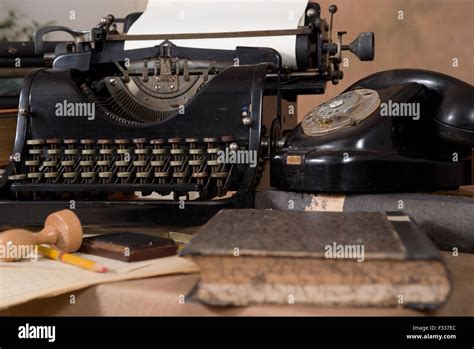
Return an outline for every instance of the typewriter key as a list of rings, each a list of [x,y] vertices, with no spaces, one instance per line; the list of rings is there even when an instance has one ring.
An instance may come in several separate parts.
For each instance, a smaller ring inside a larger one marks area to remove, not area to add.
[[[137,171],[136,176],[139,180],[140,183],[145,183],[145,180],[148,176],[145,171],[147,164],[146,156],[149,152],[149,149],[145,148],[144,146],[147,142],[147,138],[136,138],[138,139],[133,139],[133,143],[137,144],[136,145],[136,149],[134,149],[134,153],[138,156],[138,160],[134,161],[133,165],[137,167]]]
[[[91,183],[93,178],[95,177],[95,172],[91,171],[95,164],[94,156],[96,153],[96,149],[92,147],[96,142],[96,139],[81,139],[80,142],[85,147],[81,150],[81,154],[85,157],[78,163],[82,168],[81,177],[85,179],[87,183]]]
[[[61,149],[47,149],[47,154],[50,155],[60,155],[61,153]]]
[[[189,160],[189,162],[188,162],[190,166],[200,166],[204,163],[203,159],[199,159],[195,160]]]
[[[29,174],[35,174],[39,172],[40,176],[27,176],[27,178],[32,179],[35,184],[40,177],[41,179],[42,173],[37,171],[41,163],[40,159],[44,151],[42,147],[45,143],[45,140],[41,139],[34,139],[30,140],[27,140],[27,145],[33,146],[28,151],[29,154],[32,155],[32,160],[25,160],[25,165],[28,166],[28,170]]]
[[[29,173],[28,172],[27,177],[31,179],[36,179],[36,180],[41,178],[43,175],[43,173],[39,172],[31,172],[33,173]]]
[[[35,148],[33,149],[29,149],[29,154],[34,155],[39,155],[43,154],[44,150],[43,152],[43,149],[39,149]]]
[[[170,162],[170,166],[173,167],[173,173],[177,173],[181,171],[181,168],[185,166],[184,165],[185,161],[183,156],[185,152],[184,149],[180,148],[178,144],[184,140],[181,138],[171,138],[167,140],[171,143],[171,147],[170,154],[172,155],[172,159]]]
[[[150,149],[144,148],[140,148],[142,149],[134,149],[134,153],[138,155],[144,155],[148,154],[149,150]]]
[[[55,178],[59,177],[59,173],[57,172],[46,172],[45,174],[44,172],[44,177],[47,178]]]
[[[96,163],[98,167],[99,165],[100,171],[98,174],[101,183],[105,184],[111,178],[113,173],[109,171],[112,164],[111,156],[114,154],[114,149],[109,147],[114,143],[111,139],[98,139],[96,143],[100,146],[99,151],[100,157]]]
[[[153,176],[158,178],[158,184],[162,184],[166,183],[167,172],[164,172],[163,169],[167,161],[166,159],[166,155],[169,151],[165,148],[160,147],[166,143],[166,139],[153,139],[149,141],[153,146],[152,153],[154,156],[154,160],[151,161],[151,166],[154,167],[155,172]]]
[[[42,166],[47,167],[56,167],[58,163],[58,162],[54,160],[49,160],[51,161],[43,161]]]
[[[96,153],[96,149],[92,148],[93,149],[82,149],[81,152],[83,155],[95,155]]]
[[[174,167],[178,167],[183,165],[184,163],[184,161],[182,160],[173,160],[171,161],[170,162],[170,166]]]
[[[99,154],[104,155],[113,155],[114,151],[114,149],[108,148],[103,148],[99,149]]]
[[[27,145],[43,145],[45,144],[45,140],[41,139],[30,139],[32,140],[27,140]]]
[[[113,176],[113,172],[99,172],[98,174],[99,178],[104,178],[102,179],[111,178]]]
[[[206,172],[197,172],[192,174],[192,177],[197,179],[197,183],[200,185],[204,185],[205,181],[208,176],[208,173]]]
[[[136,175],[136,177],[141,179],[150,177],[150,172],[137,172]]]
[[[211,144],[218,142],[218,138],[214,137],[206,137],[202,140],[206,143]]]
[[[175,155],[181,155],[185,153],[185,150],[181,148],[177,149],[172,149],[170,150],[170,154]]]
[[[169,172],[155,172],[154,175],[156,177],[162,178],[166,178],[169,177]]]
[[[130,155],[130,149],[124,148],[120,148],[116,150],[117,154],[123,155],[128,154]]]
[[[172,174],[173,178],[176,178],[177,180],[177,184],[182,184],[184,183],[187,176],[188,176],[188,172],[184,171],[185,172],[181,171],[182,172],[175,172]]]
[[[182,142],[183,140],[182,138],[176,137],[174,138],[170,138],[169,137],[168,142],[172,144],[177,144]]]
[[[121,161],[116,161],[115,164],[116,166],[121,167],[128,167],[130,163],[130,161],[126,161],[120,160]]]
[[[166,181],[169,176],[169,172],[167,171],[157,171],[154,173],[154,177],[157,178],[158,178],[158,183],[161,184],[166,184]]]
[[[97,165],[102,167],[103,166],[109,166],[113,163],[112,162],[111,160],[98,160],[97,163]]]
[[[150,162],[151,166],[156,167],[163,166],[165,165],[165,161],[163,160],[154,160]]]
[[[194,148],[196,149],[189,149],[189,154],[192,155],[200,155],[204,153],[204,149],[198,148]]]
[[[76,157],[79,153],[79,149],[75,148],[78,142],[78,139],[64,139],[63,142],[66,147],[64,150],[65,160],[61,160],[61,164],[64,168],[63,172],[62,177],[65,178],[67,183],[73,183],[75,178],[77,176],[77,172],[71,172],[74,168],[76,164],[77,159]]]
[[[38,166],[40,165],[40,161],[38,160],[27,160],[26,162],[25,160],[25,165],[28,166]]]
[[[208,154],[216,154],[222,149],[218,148],[208,148],[207,151]]]
[[[62,162],[61,160],[61,165],[64,166],[66,166],[71,167],[75,165],[75,161],[73,160],[63,160]]]
[[[91,179],[95,176],[96,173],[94,172],[83,172],[80,174],[82,178]]]
[[[79,172],[64,172],[63,175],[63,177],[69,179],[73,179],[79,176]]]
[[[135,160],[137,161],[133,161],[133,165],[139,167],[143,167],[147,165],[147,161],[145,160]]]
[[[94,161],[88,160],[81,160],[79,163],[80,166],[85,167],[90,167],[94,165]]]
[[[160,148],[156,149],[152,149],[152,153],[156,155],[162,155],[167,154],[168,150],[164,148]]]
[[[227,178],[228,174],[227,172],[217,172],[210,175],[212,176],[210,177],[214,178],[218,178],[220,179]]]
[[[27,144],[28,144],[34,147],[28,150],[28,154],[32,155],[33,161],[40,161],[40,158],[44,151],[43,150],[42,146],[45,142],[45,140],[39,139],[35,139],[31,140],[27,140]],[[29,172],[36,172],[37,168],[36,167],[40,165],[33,165],[29,168]]]
[[[12,175],[8,176],[8,179],[11,180],[17,181],[22,180],[27,178],[27,175],[25,174],[15,174],[17,175]]]

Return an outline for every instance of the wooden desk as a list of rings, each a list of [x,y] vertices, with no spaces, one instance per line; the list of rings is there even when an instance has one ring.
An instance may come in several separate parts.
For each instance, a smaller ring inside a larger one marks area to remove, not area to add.
[[[399,308],[320,308],[297,305],[274,305],[239,307],[211,307],[198,303],[189,302],[181,303],[182,295],[186,295],[194,286],[199,278],[198,274],[168,276],[98,285],[71,293],[58,296],[29,302],[0,312],[0,316],[105,316],[130,315],[153,316],[191,316],[202,315],[211,316],[215,315],[240,316],[349,316],[421,316],[425,315],[446,316],[474,316],[474,302],[472,298],[474,291],[474,254],[460,254],[455,258],[451,253],[443,252],[446,261],[452,277],[453,291],[447,303],[436,311],[428,312],[420,312],[408,309]],[[75,304],[70,304],[70,294],[75,295]]]

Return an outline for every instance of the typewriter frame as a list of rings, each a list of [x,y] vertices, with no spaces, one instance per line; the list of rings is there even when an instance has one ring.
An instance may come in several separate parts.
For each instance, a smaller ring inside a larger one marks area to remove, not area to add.
[[[218,200],[103,200],[92,201],[86,200],[14,200],[0,201],[0,206],[4,214],[0,218],[0,224],[36,224],[42,221],[44,216],[59,209],[74,207],[84,224],[94,224],[99,222],[106,225],[123,224],[132,225],[152,224],[193,225],[202,224],[221,209],[228,208],[248,207],[253,205],[253,191],[255,179],[259,168],[248,167],[236,195],[232,197]],[[241,60],[247,64],[244,68],[254,71],[251,90],[252,100],[250,114],[258,118],[247,127],[249,134],[249,148],[260,152],[260,146],[262,127],[263,87],[268,69],[279,72],[281,58],[278,52],[270,49],[250,48],[237,48],[236,52],[218,52],[214,58],[224,58],[245,56]],[[5,186],[10,175],[21,172],[21,161],[14,160],[23,158],[25,143],[30,133],[30,124],[34,118],[30,116],[31,89],[33,82],[42,74],[69,74],[68,71],[53,71],[43,68],[35,70],[25,77],[20,99],[16,134],[13,155],[4,175],[0,180],[0,185],[4,194],[8,195]],[[57,184],[33,184],[13,183],[9,186],[14,193],[27,190],[34,192],[38,190],[54,192],[67,191]],[[186,55],[189,59],[207,57],[216,50],[195,49],[171,46],[172,54]],[[110,185],[106,188],[102,185],[75,185],[74,191],[83,191],[120,192],[122,188],[118,185]],[[153,55],[160,46],[140,52]],[[261,60],[265,62],[251,65],[247,65]],[[281,97],[278,92],[277,103],[280,104]],[[159,185],[149,185],[151,191]],[[14,154],[21,154],[17,159]],[[273,61],[272,65],[267,61]]]

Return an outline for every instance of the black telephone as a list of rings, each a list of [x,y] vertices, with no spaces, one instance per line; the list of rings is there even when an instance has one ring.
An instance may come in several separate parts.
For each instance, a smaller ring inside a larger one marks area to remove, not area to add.
[[[473,86],[452,77],[435,72],[412,69],[400,69],[376,73],[357,82],[340,95],[313,109],[296,128],[287,133],[271,160],[271,185],[279,189],[298,191],[351,192],[415,191],[456,188],[462,185],[471,184],[471,159],[474,142],[474,91]]]

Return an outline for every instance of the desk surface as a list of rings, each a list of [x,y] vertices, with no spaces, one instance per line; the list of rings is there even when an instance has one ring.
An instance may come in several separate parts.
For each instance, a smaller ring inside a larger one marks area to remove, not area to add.
[[[188,302],[182,303],[182,296],[187,294],[192,289],[199,278],[199,274],[165,276],[146,279],[120,282],[99,285],[59,296],[33,301],[4,310],[0,314],[4,316],[46,316],[57,315],[62,316],[131,315],[154,316],[220,315],[273,316],[277,315],[286,316],[296,315],[301,316],[409,316],[432,315],[446,316],[450,315],[459,316],[474,316],[474,302],[472,298],[474,291],[474,254],[460,254],[455,257],[450,253],[442,252],[446,261],[451,274],[453,287],[451,295],[447,303],[436,311],[428,312],[420,312],[408,309],[395,308],[321,308],[298,305],[265,305],[242,307],[212,307],[194,302]],[[70,304],[71,294],[75,296],[75,304]]]

